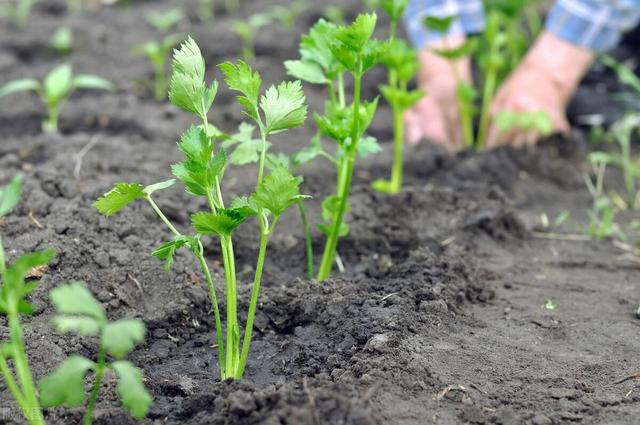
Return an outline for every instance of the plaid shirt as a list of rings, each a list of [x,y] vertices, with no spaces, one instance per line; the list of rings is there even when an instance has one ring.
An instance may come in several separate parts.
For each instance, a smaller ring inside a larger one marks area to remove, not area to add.
[[[616,45],[624,32],[634,27],[640,20],[640,0],[557,0],[547,17],[545,28],[562,39],[576,45],[596,51],[604,51]],[[405,15],[405,19],[408,35],[415,46],[420,48],[430,42],[438,40],[442,35],[423,28],[422,19],[426,16],[434,16],[441,17],[454,16],[458,17],[449,30],[448,35],[465,35],[481,32],[485,24],[484,8],[481,0],[411,0]]]

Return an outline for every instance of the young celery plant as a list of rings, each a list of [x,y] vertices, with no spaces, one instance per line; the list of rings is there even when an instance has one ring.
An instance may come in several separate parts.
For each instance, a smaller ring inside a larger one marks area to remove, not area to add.
[[[610,236],[617,236],[624,240],[624,236],[614,219],[619,211],[610,198],[606,195],[604,185],[604,180],[607,164],[607,160],[599,153],[592,153],[589,158],[595,173],[595,182],[588,174],[584,174],[585,182],[593,200],[591,209],[589,212],[590,222],[586,229],[586,233],[592,238],[600,240]]]
[[[253,15],[246,20],[237,19],[232,21],[232,29],[240,38],[242,42],[242,56],[244,60],[248,62],[255,59],[255,36],[258,30],[263,27],[270,24],[272,21],[271,15],[267,13],[258,13]]]
[[[9,338],[0,344],[0,371],[8,389],[30,425],[45,425],[35,386],[29,365],[24,342],[22,327],[20,323],[20,316],[32,314],[34,309],[26,300],[26,296],[36,289],[37,283],[26,283],[25,279],[27,274],[32,268],[48,264],[54,254],[50,250],[23,255],[11,265],[7,265],[3,245],[0,237],[0,313],[7,316],[9,331]],[[16,175],[8,185],[0,188],[0,217],[7,215],[18,203],[21,193],[23,180],[21,175]],[[10,367],[9,360],[13,362],[13,372]]]
[[[393,116],[394,142],[394,154],[390,181],[382,179],[373,183],[373,187],[380,192],[394,194],[401,191],[403,176],[404,124],[403,118],[405,111],[412,107],[424,96],[424,92],[417,90],[409,90],[408,85],[418,72],[418,61],[416,52],[405,42],[396,38],[398,24],[408,4],[408,0],[379,0],[379,6],[388,14],[390,21],[390,33],[388,42],[389,46],[381,60],[388,71],[388,84],[379,86],[380,92],[391,107]]]
[[[503,133],[508,133],[514,130],[529,132],[534,132],[543,136],[550,136],[553,132],[553,124],[548,114],[544,111],[538,111],[518,112],[506,111],[502,111],[496,114],[494,119],[497,127]]]
[[[135,346],[143,341],[145,332],[144,324],[140,320],[126,319],[109,322],[102,306],[85,286],[77,282],[59,286],[50,292],[50,297],[58,313],[53,322],[60,333],[75,333],[80,336],[98,336],[100,342],[96,361],[77,355],[70,356],[52,373],[39,382],[42,405],[46,408],[61,406],[78,407],[86,402],[86,410],[82,425],[91,425],[104,373],[109,369],[113,370],[118,377],[117,392],[125,408],[137,419],[144,419],[153,400],[145,388],[140,370],[130,362],[122,359],[132,351]],[[85,381],[89,370],[93,370],[94,377],[88,401],[85,392]],[[115,361],[108,361],[108,356],[115,357]]]
[[[73,49],[73,39],[74,39],[72,30],[68,27],[59,27],[56,31],[51,39],[50,44],[51,48],[59,55],[65,55],[70,53]]]
[[[43,131],[48,132],[56,132],[58,129],[58,123],[60,108],[64,101],[75,91],[79,89],[86,89],[113,90],[113,85],[108,81],[96,76],[86,74],[74,75],[70,64],[66,63],[53,69],[44,79],[42,83],[34,79],[21,79],[10,82],[0,88],[0,98],[16,92],[28,91],[32,91],[39,95],[48,110],[48,117],[42,124]]]
[[[209,23],[213,21],[215,17],[215,0],[198,0],[198,15],[201,22],[205,23]]]
[[[38,0],[14,0],[8,4],[0,5],[0,17],[7,18],[17,25],[21,27],[25,25],[27,21],[32,9]]]
[[[363,101],[361,97],[362,80],[367,71],[377,64],[385,52],[387,45],[371,38],[376,25],[377,15],[373,14],[360,14],[351,25],[338,27],[325,21],[321,20],[301,42],[301,60],[284,63],[290,74],[310,82],[328,85],[330,98],[326,106],[324,116],[316,115],[316,119],[321,135],[330,137],[336,144],[336,153],[334,157],[323,150],[319,137],[315,138],[310,149],[304,154],[309,158],[316,156],[328,157],[337,166],[337,185],[335,194],[323,200],[323,218],[328,222],[319,226],[327,238],[317,277],[318,281],[330,277],[335,259],[338,240],[348,233],[348,227],[344,221],[344,217],[349,207],[349,198],[356,158],[359,154],[363,155],[379,150],[376,140],[364,135],[376,111],[378,98],[371,102]],[[344,82],[344,73],[348,73],[353,77],[354,85],[352,104],[346,105]]]
[[[473,54],[477,50],[478,44],[476,38],[469,38],[460,46],[454,48],[445,45],[443,49],[432,49],[433,53],[445,59],[449,63],[451,71],[456,80],[456,95],[461,126],[465,147],[470,148],[474,147],[476,143],[473,124],[476,113],[476,108],[474,104],[478,96],[477,91],[473,85],[463,80],[456,63],[463,58]],[[430,30],[444,35],[450,28],[456,17],[452,16],[443,18],[428,16],[423,21],[423,25]]]
[[[151,12],[145,17],[147,22],[159,32],[166,32],[173,28],[181,21],[185,18],[185,14],[182,8],[177,7],[163,12]]]
[[[113,214],[135,199],[145,199],[173,234],[174,239],[158,248],[153,255],[166,261],[166,270],[172,264],[175,251],[186,246],[197,258],[207,281],[215,318],[220,373],[221,379],[242,379],[249,352],[267,246],[281,216],[287,208],[305,198],[299,191],[300,179],[295,177],[285,167],[277,167],[266,175],[265,170],[270,136],[300,126],[306,118],[305,100],[299,81],[272,86],[260,97],[261,77],[244,62],[220,64],[220,68],[230,89],[241,93],[238,100],[245,114],[260,131],[260,141],[256,144],[252,140],[239,142],[232,155],[236,163],[244,162],[247,155],[258,155],[258,173],[255,191],[248,197],[235,198],[226,208],[221,187],[224,171],[229,162],[220,142],[228,138],[208,122],[207,114],[212,106],[218,88],[217,81],[208,86],[204,82],[205,64],[197,44],[190,38],[174,53],[173,70],[169,94],[171,102],[180,108],[197,116],[201,121],[201,126],[191,127],[182,137],[178,147],[187,159],[172,166],[173,175],[184,184],[189,194],[206,198],[210,212],[199,212],[192,215],[192,225],[197,232],[195,236],[184,236],[162,212],[151,197],[153,192],[174,185],[174,180],[143,188],[140,184],[121,183],[94,204],[97,209],[107,215]],[[234,230],[249,218],[255,216],[259,219],[260,237],[257,262],[242,345],[240,345],[240,328],[237,309],[237,285],[235,259],[232,238]],[[226,313],[226,342],[224,338],[216,291],[204,254],[201,235],[216,235],[220,241],[225,277]]]
[[[181,34],[172,34],[164,37],[160,42],[153,41],[132,47],[132,53],[136,55],[145,55],[152,63],[154,72],[153,87],[153,92],[156,100],[161,101],[165,99],[167,94],[167,85],[166,64],[172,50],[176,45],[185,39],[185,35]]]
[[[309,0],[294,0],[285,6],[281,5],[276,5],[270,8],[267,13],[285,30],[290,30],[294,28],[299,17],[310,5]]]

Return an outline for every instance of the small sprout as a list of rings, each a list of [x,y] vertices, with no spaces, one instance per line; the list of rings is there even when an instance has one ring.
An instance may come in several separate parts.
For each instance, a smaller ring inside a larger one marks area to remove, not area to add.
[[[21,27],[25,25],[28,19],[32,9],[38,0],[10,0],[8,4],[4,4],[0,5],[0,18],[6,18]]]
[[[286,6],[278,5],[273,6],[268,12],[272,19],[278,22],[281,27],[286,30],[289,30],[293,28],[298,20],[300,15],[307,10],[310,4],[308,0],[295,0],[288,3]]]
[[[507,133],[513,130],[518,130],[528,132],[534,132],[543,136],[548,136],[552,134],[553,130],[553,124],[549,115],[544,111],[514,112],[508,111],[500,111],[495,117],[495,122],[500,131],[504,133]]]
[[[543,308],[547,310],[551,311],[555,310],[557,306],[554,302],[554,301],[550,299],[546,299],[543,305]]]
[[[614,236],[624,239],[625,238],[615,220],[618,209],[605,192],[604,183],[604,179],[608,161],[605,156],[598,153],[591,153],[590,158],[596,177],[594,181],[590,176],[585,175],[585,182],[593,200],[591,209],[589,212],[590,222],[585,232],[591,237],[598,240],[603,239],[607,237]]]
[[[173,48],[186,37],[182,34],[173,34],[164,37],[160,42],[153,41],[132,47],[132,53],[136,55],[143,55],[147,57],[152,64],[154,72],[153,91],[156,100],[160,101],[165,99],[167,95],[167,85],[166,64]]]
[[[181,21],[185,18],[185,14],[182,8],[174,8],[164,12],[150,12],[146,17],[146,21],[153,27],[157,30],[161,32],[166,32],[173,28]]]
[[[113,90],[113,85],[108,81],[94,75],[84,74],[74,75],[70,64],[66,63],[55,67],[44,79],[42,83],[34,79],[21,79],[10,82],[0,88],[0,98],[17,92],[28,91],[32,91],[39,95],[48,110],[48,117],[42,124],[43,131],[48,132],[56,132],[58,129],[58,121],[60,108],[64,101],[76,90],[81,89]]]
[[[190,37],[174,53],[169,98],[174,105],[197,116],[202,124],[188,128],[177,145],[185,159],[171,166],[171,170],[175,178],[183,184],[188,194],[206,199],[208,210],[193,213],[190,219],[195,235],[183,235],[162,212],[152,198],[154,192],[169,188],[177,181],[172,180],[145,187],[136,183],[120,183],[94,203],[94,207],[107,216],[113,215],[130,203],[139,199],[146,200],[173,235],[151,254],[165,262],[165,270],[169,271],[177,251],[184,247],[195,256],[207,281],[215,320],[220,379],[242,379],[249,352],[268,242],[285,210],[294,204],[299,205],[306,197],[300,194],[301,178],[295,177],[287,167],[279,163],[272,167],[274,156],[268,152],[272,144],[269,140],[273,135],[301,126],[306,119],[307,109],[300,81],[284,82],[261,92],[261,76],[243,61],[222,63],[219,67],[225,76],[225,83],[230,89],[239,93],[237,100],[249,122],[242,123],[237,134],[230,136],[223,134],[208,122],[208,114],[213,104],[218,88],[218,82],[205,83],[205,63],[199,47]],[[255,273],[243,339],[241,345],[241,328],[237,312],[237,285],[233,239],[235,230],[253,217],[257,217],[260,239]],[[226,166],[247,164],[258,162],[258,173],[254,192],[248,196],[235,198],[226,206],[223,198],[222,183]],[[225,288],[227,313],[225,341],[215,285],[205,258],[205,254],[201,239],[203,235],[215,236],[219,241],[225,273]],[[252,137],[255,129],[259,130],[259,138]]]
[[[58,312],[54,319],[54,324],[60,333],[71,333],[81,336],[98,337],[100,342],[96,361],[77,355],[70,356],[52,373],[39,382],[42,405],[46,408],[61,406],[77,407],[87,402],[83,424],[88,425],[92,423],[94,410],[97,402],[104,373],[109,369],[113,370],[118,378],[117,391],[123,405],[134,418],[141,419],[145,417],[153,400],[145,388],[141,371],[130,362],[122,359],[144,340],[145,328],[140,320],[125,319],[109,322],[102,306],[85,286],[79,283],[72,283],[58,286],[50,292],[50,297]],[[94,379],[88,401],[85,392],[86,376],[90,370],[94,372]],[[108,362],[108,356],[115,359]]]
[[[198,6],[199,4],[198,13],[201,22],[206,23],[212,22],[215,17],[215,0],[198,0]]]
[[[267,13],[260,13],[252,15],[248,20],[232,20],[232,30],[242,39],[242,56],[244,60],[248,62],[255,59],[255,36],[258,30],[272,22],[272,17]]]
[[[67,27],[61,27],[56,30],[50,42],[51,47],[57,54],[64,55],[70,53],[73,49],[73,33],[71,29]]]
[[[66,0],[67,8],[71,14],[77,14],[81,12],[85,5],[85,0]]]

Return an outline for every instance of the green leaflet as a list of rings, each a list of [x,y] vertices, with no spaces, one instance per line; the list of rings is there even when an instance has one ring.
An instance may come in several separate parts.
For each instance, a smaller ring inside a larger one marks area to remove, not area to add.
[[[135,419],[143,419],[146,415],[152,402],[152,397],[146,389],[143,383],[142,373],[131,362],[119,360],[112,363],[112,367],[118,377],[117,391],[123,405],[131,414]]]
[[[112,190],[106,193],[96,201],[94,202],[93,207],[106,216],[110,216],[116,213],[130,203],[138,199],[144,198],[145,194],[141,185],[136,183],[117,183]]]
[[[267,134],[271,134],[298,127],[304,123],[307,113],[307,107],[305,104],[305,97],[301,87],[300,81],[295,81],[291,82],[284,82],[277,86],[271,86],[261,98],[260,102],[260,106],[264,114]]]
[[[0,187],[0,217],[4,216],[10,212],[17,204],[19,202],[22,191],[23,182],[23,178],[21,174],[16,174],[13,178],[6,186]]]
[[[144,340],[145,329],[143,323],[139,320],[122,319],[117,321],[106,324],[103,330],[102,337],[102,345],[108,353],[120,359],[131,352],[135,346]]]
[[[292,175],[290,171],[283,167],[278,167],[273,170],[257,188],[251,198],[258,207],[269,210],[274,216],[278,217],[290,206],[297,202],[298,200],[307,198],[299,193],[300,179]]]
[[[173,262],[173,257],[176,251],[181,248],[187,246],[193,253],[198,253],[200,250],[200,245],[198,237],[180,236],[176,236],[173,241],[166,242],[154,251],[153,251],[151,255],[162,260],[165,260],[165,271],[168,273]]]
[[[44,408],[65,405],[72,407],[80,406],[86,400],[85,389],[85,379],[87,372],[95,366],[95,363],[90,360],[78,355],[73,355],[65,360],[54,372],[41,380],[39,384],[42,405]]]

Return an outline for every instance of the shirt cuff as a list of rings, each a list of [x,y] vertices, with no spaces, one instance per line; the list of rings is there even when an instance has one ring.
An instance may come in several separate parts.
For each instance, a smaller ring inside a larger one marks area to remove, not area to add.
[[[443,0],[439,1],[429,0],[411,0],[405,13],[404,18],[408,36],[415,48],[420,49],[431,43],[439,40],[446,36],[463,35],[467,35],[480,32],[484,29],[485,23],[485,16],[482,0]],[[422,20],[428,16],[432,16],[440,18],[445,18],[451,16],[456,16],[457,18],[452,24],[448,32],[444,34],[428,30],[423,25]]]
[[[609,49],[618,44],[624,32],[634,27],[640,19],[640,0],[558,0],[549,13],[545,26],[546,30],[569,43],[598,52]]]

